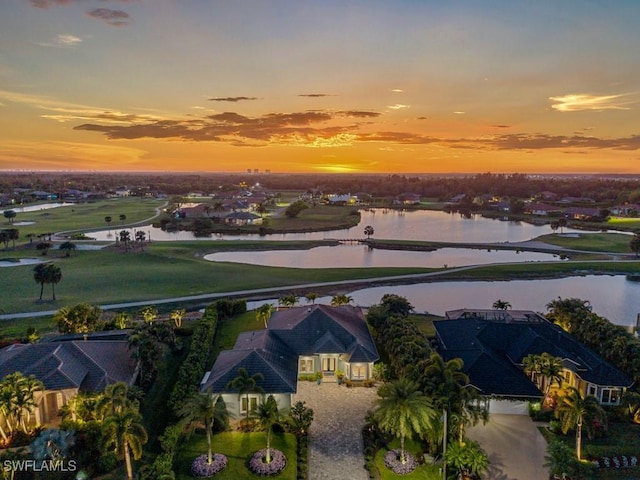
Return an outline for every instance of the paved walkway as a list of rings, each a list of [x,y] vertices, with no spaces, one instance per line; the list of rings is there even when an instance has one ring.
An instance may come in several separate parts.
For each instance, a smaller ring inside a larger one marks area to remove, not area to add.
[[[310,428],[309,459],[309,480],[368,480],[368,474],[364,467],[363,443],[361,433],[367,411],[372,409],[374,401],[377,397],[376,388],[367,388],[361,387],[349,388],[325,381],[320,386],[313,382],[298,382],[298,392],[292,397],[292,404],[298,401],[305,401],[307,406],[314,410],[314,420]]]
[[[489,457],[490,463],[488,473],[483,477],[487,480],[543,480],[548,478],[549,474],[547,469],[543,467],[547,444],[542,435],[537,429],[537,425],[528,416],[520,415],[490,414],[489,422],[485,425],[479,424],[466,430],[468,437],[479,442]]]

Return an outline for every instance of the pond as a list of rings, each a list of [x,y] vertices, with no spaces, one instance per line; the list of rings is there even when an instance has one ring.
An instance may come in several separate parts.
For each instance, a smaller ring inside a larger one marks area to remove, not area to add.
[[[200,240],[320,240],[330,238],[364,238],[364,226],[371,225],[374,229],[373,238],[382,239],[412,240],[473,243],[504,242],[516,242],[529,240],[541,235],[553,233],[549,225],[534,225],[523,222],[517,222],[486,218],[477,215],[467,219],[459,214],[424,210],[402,212],[393,210],[389,211],[379,209],[361,210],[361,219],[358,225],[349,229],[303,233],[274,234],[263,236],[257,234],[245,235],[213,235],[209,237],[195,237],[192,232],[166,232],[151,225],[135,227],[146,232],[152,241]],[[92,232],[88,235],[100,241],[108,241],[114,239],[107,236],[110,232],[112,236],[115,229]],[[578,230],[564,229],[564,232],[580,233]]]
[[[586,275],[588,276],[556,279],[534,280],[434,282],[408,285],[372,287],[345,292],[353,298],[353,303],[365,307],[378,304],[384,294],[396,294],[407,298],[418,313],[427,312],[443,316],[446,311],[464,308],[477,308],[490,309],[495,301],[499,299],[509,302],[514,309],[529,310],[546,313],[546,305],[559,297],[589,300],[593,308],[593,312],[608,319],[613,323],[624,326],[635,325],[637,317],[640,312],[640,282],[630,282],[622,275]],[[254,308],[262,303],[277,303],[277,298],[260,302],[249,302],[249,308]],[[315,303],[330,303],[332,297],[320,297]],[[302,297],[302,305],[307,301]]]
[[[318,247],[306,250],[286,250],[222,252],[205,255],[206,260],[218,262],[229,262],[278,267],[311,268],[393,267],[416,267],[435,268],[494,263],[548,261],[560,260],[558,255],[533,252],[518,252],[511,250],[486,250],[455,248],[444,248],[429,252],[371,249],[364,245],[339,245]]]

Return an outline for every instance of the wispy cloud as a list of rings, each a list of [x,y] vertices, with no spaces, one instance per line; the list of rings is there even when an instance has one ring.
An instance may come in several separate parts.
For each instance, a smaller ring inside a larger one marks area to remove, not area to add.
[[[401,104],[393,104],[395,105],[390,105],[386,108],[388,108],[392,110],[401,110],[410,108],[410,106],[409,105]]]
[[[216,97],[208,99],[211,101],[220,102],[232,102],[234,103],[242,101],[251,101],[258,100],[258,97],[238,96],[236,97]]]
[[[335,95],[323,93],[311,93],[307,94],[300,94],[297,96],[301,97],[318,98],[335,96]]]
[[[130,25],[132,22],[132,18],[128,13],[121,10],[116,10],[105,8],[96,8],[87,12],[86,15],[92,18],[100,20],[112,26],[121,27]]]
[[[631,94],[606,95],[600,96],[588,94],[570,94],[559,96],[549,97],[549,100],[556,103],[552,104],[552,108],[560,112],[569,112],[587,110],[603,111],[606,110],[630,110],[629,104],[634,103],[627,97]]]
[[[391,91],[394,93],[402,93],[405,91],[401,89],[392,89]]]
[[[82,42],[81,38],[73,35],[67,34],[60,34],[51,42],[41,42],[37,44],[44,47],[55,47],[59,48],[70,47],[74,47]]]

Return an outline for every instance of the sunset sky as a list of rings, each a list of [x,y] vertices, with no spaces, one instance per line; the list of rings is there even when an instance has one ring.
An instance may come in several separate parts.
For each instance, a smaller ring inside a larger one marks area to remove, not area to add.
[[[0,170],[245,171],[249,168],[279,172],[430,173],[463,172],[640,173],[640,0],[231,0],[2,0],[0,15]]]

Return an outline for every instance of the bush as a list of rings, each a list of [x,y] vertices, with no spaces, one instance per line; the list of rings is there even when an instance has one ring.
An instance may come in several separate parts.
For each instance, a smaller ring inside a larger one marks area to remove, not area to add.
[[[107,473],[113,471],[118,465],[119,461],[117,455],[113,452],[107,452],[100,457],[98,461],[96,466],[97,470],[101,473]]]

